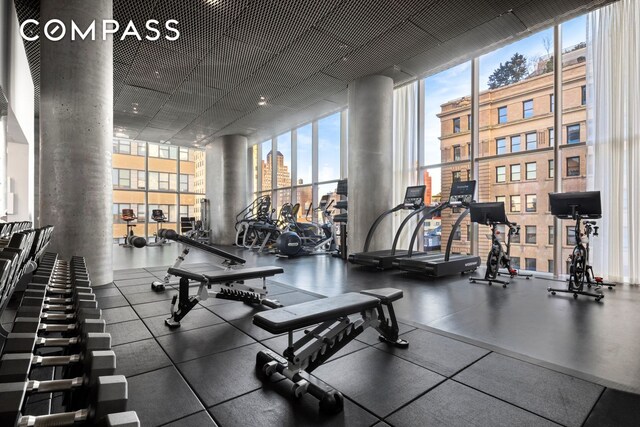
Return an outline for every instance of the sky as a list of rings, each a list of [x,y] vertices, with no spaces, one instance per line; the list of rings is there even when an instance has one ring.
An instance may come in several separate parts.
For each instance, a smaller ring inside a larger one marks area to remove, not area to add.
[[[471,62],[466,62],[425,79],[425,137],[426,143],[424,165],[431,165],[441,163],[440,143],[439,138],[441,129],[440,120],[436,115],[440,112],[440,105],[448,101],[471,95]],[[548,55],[543,41],[547,38],[550,42],[550,54],[553,50],[553,29],[550,28],[484,55],[480,57],[480,68],[479,72],[480,90],[486,90],[489,77],[498,66],[510,59],[513,54],[517,52],[529,59]],[[562,25],[563,49],[569,47],[586,40],[586,14],[572,20]],[[433,194],[439,193],[441,189],[441,179],[440,168],[431,170]]]

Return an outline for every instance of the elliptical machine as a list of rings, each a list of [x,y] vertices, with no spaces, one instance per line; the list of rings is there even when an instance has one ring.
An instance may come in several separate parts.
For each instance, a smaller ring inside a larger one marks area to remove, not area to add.
[[[278,256],[291,258],[301,256],[327,254],[335,253],[336,249],[335,229],[333,224],[331,210],[334,200],[329,201],[329,195],[323,195],[316,210],[321,213],[323,220],[322,224],[312,223],[298,223],[295,218],[295,212],[291,217],[288,227],[280,235],[276,241],[276,247]],[[307,210],[306,217],[308,218],[312,208],[311,204]]]
[[[492,245],[487,258],[486,270],[484,279],[472,277],[468,279],[472,283],[481,282],[485,282],[491,285],[495,282],[501,284],[505,289],[510,282],[496,278],[498,275],[507,274],[512,278],[519,275],[528,279],[532,276],[530,275],[519,274],[519,272],[511,266],[510,250],[512,237],[519,234],[520,228],[518,224],[511,222],[507,219],[503,202],[491,202],[489,203],[472,203],[470,207],[471,221],[477,223],[490,226],[492,231],[491,236]],[[506,251],[503,247],[503,243],[499,238],[500,231],[498,229],[498,225],[505,225],[509,229],[506,242]],[[506,269],[506,273],[500,272],[500,268]]]
[[[548,292],[554,295],[558,292],[572,293],[574,298],[583,295],[594,297],[597,302],[604,298],[604,294],[585,291],[584,287],[585,283],[588,287],[595,285],[597,289],[606,286],[610,289],[616,284],[610,283],[605,283],[601,277],[595,277],[592,267],[588,264],[589,250],[589,236],[593,233],[594,237],[598,235],[598,228],[593,220],[601,218],[600,191],[590,191],[588,192],[548,193],[551,213],[561,219],[571,219],[575,221],[574,231],[575,245],[570,258],[569,277],[567,289],[547,288]],[[584,219],[584,233],[580,230]]]

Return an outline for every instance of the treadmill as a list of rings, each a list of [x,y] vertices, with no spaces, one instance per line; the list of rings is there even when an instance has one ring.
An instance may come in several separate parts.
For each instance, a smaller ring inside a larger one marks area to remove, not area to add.
[[[409,254],[409,250],[397,249],[398,242],[405,226],[411,219],[425,210],[424,197],[426,186],[424,185],[406,187],[407,188],[403,202],[391,209],[386,211],[379,216],[371,227],[366,238],[363,252],[350,254],[348,258],[351,263],[372,267],[382,270],[393,268],[393,261]],[[376,251],[369,251],[369,247],[372,239],[377,228],[384,219],[391,214],[401,210],[406,210],[413,211],[403,220],[395,234],[391,249],[380,250]]]
[[[458,218],[454,225],[453,230],[457,229],[469,212],[475,191],[476,180],[453,182],[449,200],[426,212],[414,229],[407,256],[394,260],[393,265],[402,270],[418,273],[432,277],[437,277],[475,271],[481,264],[480,256],[459,254],[451,254],[454,232],[449,235],[445,253],[431,254],[427,253],[417,254],[413,253],[413,246],[418,235],[422,230],[424,222],[435,214],[449,208],[465,208]]]

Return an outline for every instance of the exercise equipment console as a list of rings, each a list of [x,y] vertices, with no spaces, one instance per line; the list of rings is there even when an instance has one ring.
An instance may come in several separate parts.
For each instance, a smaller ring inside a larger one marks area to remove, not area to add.
[[[382,288],[335,296],[259,313],[253,316],[253,323],[263,329],[273,334],[288,333],[288,348],[283,352],[284,358],[270,351],[259,351],[256,358],[256,373],[263,378],[279,373],[293,382],[292,390],[296,398],[308,393],[318,398],[321,412],[336,413],[343,409],[343,396],[336,390],[323,388],[304,379],[302,371],[309,373],[321,365],[348,344],[370,326],[379,332],[381,341],[399,348],[408,348],[408,341],[399,338],[399,329],[392,303],[403,296],[403,291],[391,288]],[[294,341],[293,336],[294,331],[318,324],[311,330],[305,330],[303,337]],[[361,315],[357,320],[353,320],[354,315]],[[384,307],[388,308],[386,315]]]

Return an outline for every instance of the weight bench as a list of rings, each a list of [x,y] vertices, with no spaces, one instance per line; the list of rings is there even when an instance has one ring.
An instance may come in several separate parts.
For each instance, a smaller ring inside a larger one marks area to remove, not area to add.
[[[214,274],[207,274],[195,273],[176,268],[169,268],[168,274],[179,277],[179,294],[173,296],[171,304],[171,316],[165,320],[165,324],[171,328],[180,328],[180,321],[199,301],[208,299],[209,297],[241,301],[252,304],[260,304],[272,308],[283,307],[280,303],[274,300],[267,299],[266,278],[285,272],[281,267],[268,266],[219,271]],[[262,288],[255,288],[244,284],[244,280],[262,279]],[[193,296],[189,296],[190,281],[199,282],[198,293]],[[211,285],[220,285],[220,289],[216,291],[211,290]]]
[[[392,303],[403,296],[403,291],[391,288],[383,288],[353,293],[348,293],[341,295],[258,313],[253,318],[253,323],[263,329],[273,334],[288,333],[288,348],[283,352],[284,358],[270,351],[259,351],[256,358],[256,372],[262,378],[267,378],[277,372],[294,382],[292,390],[296,398],[308,392],[319,400],[320,411],[330,413],[340,412],[343,407],[343,396],[336,390],[323,388],[306,380],[301,374],[302,370],[310,373],[339,351],[370,326],[380,332],[379,341],[401,348],[408,348],[408,342],[398,337],[399,329]],[[304,330],[304,336],[294,342],[293,331],[316,325],[312,330]],[[358,319],[352,320],[353,315],[361,315]],[[386,305],[388,316],[383,310]]]

